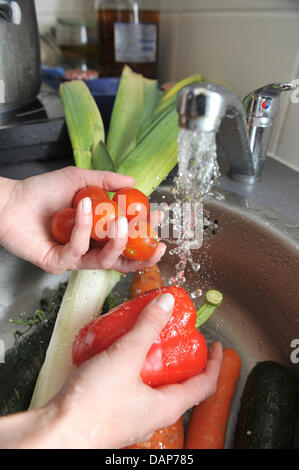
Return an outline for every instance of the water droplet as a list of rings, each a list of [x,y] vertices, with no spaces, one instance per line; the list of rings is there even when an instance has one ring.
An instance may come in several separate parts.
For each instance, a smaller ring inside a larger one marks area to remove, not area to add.
[[[191,265],[194,272],[198,272],[200,269],[201,265],[198,263],[194,262],[193,261]]]
[[[202,296],[202,290],[198,288],[198,289],[192,292],[191,294],[191,298],[194,299],[198,298]]]

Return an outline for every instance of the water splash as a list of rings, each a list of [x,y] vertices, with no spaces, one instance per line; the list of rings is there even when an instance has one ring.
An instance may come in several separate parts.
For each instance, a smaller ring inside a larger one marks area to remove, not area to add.
[[[175,179],[175,186],[173,190],[173,195],[178,209],[173,208],[173,227],[178,237],[172,241],[178,246],[169,252],[178,255],[179,260],[175,267],[175,276],[170,279],[169,284],[183,284],[185,281],[185,271],[188,261],[194,272],[198,272],[200,268],[199,264],[194,262],[191,251],[196,245],[191,241],[189,236],[198,220],[199,215],[203,218],[203,214],[197,214],[191,213],[191,218],[182,222],[182,214],[180,209],[184,203],[189,203],[191,211],[201,203],[208,197],[220,174],[217,160],[216,145],[216,132],[193,131],[181,129],[178,138],[178,175]]]
[[[202,201],[210,192],[216,181],[219,176],[219,169],[217,160],[216,145],[216,132],[190,131],[181,128],[178,139],[178,175],[176,179],[175,195],[175,199],[179,202],[185,201],[189,202]]]

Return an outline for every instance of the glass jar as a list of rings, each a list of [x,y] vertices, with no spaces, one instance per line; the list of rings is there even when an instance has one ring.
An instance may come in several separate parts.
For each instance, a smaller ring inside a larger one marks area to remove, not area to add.
[[[143,74],[146,78],[157,78],[158,72],[159,21],[160,17],[159,6],[159,0],[153,0],[140,1],[130,0],[97,0],[95,4],[98,28],[99,46],[99,68],[100,76],[113,77],[119,77],[125,64],[129,65],[135,72]]]
[[[66,67],[80,68],[84,70],[87,69],[98,69],[98,47],[97,26],[95,22],[93,23],[88,21],[69,18],[57,18],[56,37],[56,41],[63,54],[62,65]]]

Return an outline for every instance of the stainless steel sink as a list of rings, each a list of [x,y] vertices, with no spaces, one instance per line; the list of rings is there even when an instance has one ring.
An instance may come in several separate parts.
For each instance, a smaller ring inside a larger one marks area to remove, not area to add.
[[[298,213],[294,219],[284,217],[278,212],[260,203],[268,198],[272,186],[268,184],[268,192],[256,187],[257,199],[248,194],[237,194],[236,185],[233,191],[227,191],[227,180],[223,180],[218,190],[226,197],[221,200],[211,200],[206,205],[206,212],[212,222],[217,221],[218,228],[216,236],[209,226],[205,231],[203,247],[194,253],[194,259],[201,264],[201,268],[197,274],[187,267],[185,288],[191,293],[199,287],[204,291],[209,288],[216,288],[223,292],[224,300],[221,306],[202,328],[208,342],[220,340],[224,346],[236,348],[242,357],[243,364],[241,377],[231,412],[226,447],[232,447],[233,432],[239,407],[240,396],[249,371],[258,361],[270,359],[278,361],[292,368],[297,374],[299,366],[291,362],[292,340],[299,338],[299,228]],[[0,337],[8,349],[13,343],[13,328],[7,319],[23,314],[30,314],[38,307],[39,299],[57,286],[59,282],[68,278],[68,274],[61,276],[49,275],[30,265],[8,254],[3,249],[0,253]],[[174,255],[170,255],[168,250],[161,263],[162,274],[166,284],[172,275],[178,258]],[[152,202],[171,201],[168,185],[162,187],[152,195]],[[122,279],[116,290],[120,300],[128,295],[131,276],[129,275]],[[199,306],[203,300],[199,298],[195,302]],[[294,182],[298,181],[298,175],[294,174]],[[295,208],[298,200],[293,197]],[[279,207],[278,198],[275,206]]]
[[[214,287],[224,293],[224,301],[214,314],[201,329],[208,342],[220,340],[225,347],[234,347],[242,357],[242,372],[238,388],[232,407],[226,446],[231,447],[240,398],[248,373],[258,361],[273,360],[283,363],[298,372],[298,364],[291,363],[291,341],[299,338],[299,227],[270,210],[260,207],[248,208],[248,200],[223,190],[225,199],[220,201],[212,200],[206,204],[206,213],[212,222],[217,221],[218,228],[215,236],[211,227],[205,230],[203,247],[194,252],[194,261],[201,264],[201,269],[196,273],[189,267],[186,272],[186,282],[184,286],[190,294],[199,287],[204,291]],[[167,251],[161,264],[162,273],[166,283],[172,277],[178,258]],[[171,202],[168,189],[164,188],[164,201]],[[153,196],[161,201],[161,190]],[[198,307],[203,300],[199,298],[197,301]]]

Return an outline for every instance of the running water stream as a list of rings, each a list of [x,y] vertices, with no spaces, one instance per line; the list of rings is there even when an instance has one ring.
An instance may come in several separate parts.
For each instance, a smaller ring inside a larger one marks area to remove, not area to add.
[[[194,272],[198,272],[200,268],[200,264],[193,262],[192,249],[201,247],[203,234],[203,202],[210,193],[220,174],[217,160],[216,147],[216,132],[193,131],[181,129],[178,138],[178,174],[175,180],[175,186],[173,193],[175,203],[172,210],[173,216],[173,230],[176,235],[172,241],[176,246],[170,252],[171,255],[178,255],[179,260],[175,268],[175,276],[169,280],[169,284],[184,284],[185,280],[185,271],[188,261]],[[203,293],[199,289],[191,294],[191,298],[197,298]]]

